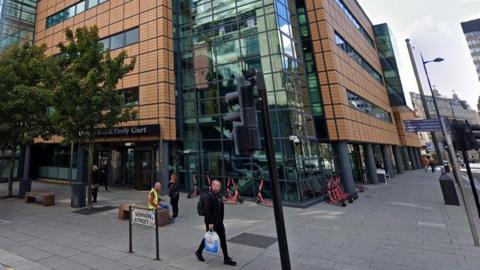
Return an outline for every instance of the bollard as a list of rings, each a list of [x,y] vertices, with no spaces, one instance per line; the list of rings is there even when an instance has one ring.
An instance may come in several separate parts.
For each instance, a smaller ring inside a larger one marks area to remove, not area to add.
[[[460,206],[460,205],[457,194],[454,181],[451,176],[443,171],[439,179],[440,184],[442,191],[443,197],[446,205],[453,205]]]

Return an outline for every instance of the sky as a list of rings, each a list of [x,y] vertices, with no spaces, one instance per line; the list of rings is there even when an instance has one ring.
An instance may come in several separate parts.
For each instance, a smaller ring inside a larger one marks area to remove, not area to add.
[[[395,37],[400,55],[400,65],[403,66],[402,81],[407,99],[411,107],[409,91],[419,92],[406,46],[405,39],[410,38],[413,46],[417,64],[423,81],[423,86],[425,93],[430,93],[420,58],[420,50],[423,54],[426,61],[440,56],[447,61],[440,63],[432,63],[428,65],[428,70],[432,83],[443,96],[451,97],[454,91],[460,98],[466,100],[476,111],[478,99],[480,95],[480,82],[464,35],[460,23],[466,21],[480,18],[480,0],[358,0],[358,1],[374,24],[387,23],[390,27]]]

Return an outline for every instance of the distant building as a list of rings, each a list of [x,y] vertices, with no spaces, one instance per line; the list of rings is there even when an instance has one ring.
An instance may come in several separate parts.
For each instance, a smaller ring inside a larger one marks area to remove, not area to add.
[[[0,51],[9,46],[25,39],[33,40],[36,15],[37,0],[0,0]]]
[[[466,120],[473,124],[480,124],[480,117],[477,111],[473,110],[468,104],[465,100],[461,100],[455,93],[452,98],[443,97],[436,91],[436,97],[439,109],[441,115],[449,119]],[[410,94],[414,108],[417,114],[421,118],[426,118],[425,113],[420,95],[416,93],[412,92]],[[437,116],[433,100],[431,96],[426,96],[426,98],[430,114],[431,114],[432,118],[436,118]]]
[[[478,75],[480,80],[480,19],[470,21],[461,23],[462,28],[465,35],[476,69]]]

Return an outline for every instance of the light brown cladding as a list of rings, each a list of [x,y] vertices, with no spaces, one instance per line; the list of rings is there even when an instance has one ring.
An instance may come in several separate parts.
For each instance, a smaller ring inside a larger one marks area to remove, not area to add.
[[[398,145],[400,142],[395,123],[389,123],[360,112],[349,106],[347,94],[347,89],[360,96],[393,115],[391,119],[395,122],[385,86],[373,79],[363,68],[335,44],[335,31],[340,35],[360,53],[379,74],[383,74],[379,58],[375,48],[371,46],[368,40],[358,31],[340,8],[335,0],[305,0],[315,55],[315,59],[319,75],[320,88],[325,108],[329,138],[333,140],[344,140],[356,142],[370,142],[384,144],[393,144]],[[371,36],[373,39],[373,29],[371,23],[355,0],[343,0],[350,10]]]
[[[416,133],[406,132],[404,121],[409,120],[417,119],[414,112],[406,106],[400,107],[393,107],[394,116],[396,120],[397,128],[400,139],[401,145],[404,146],[417,147],[421,147],[421,141]]]
[[[78,0],[43,0],[38,3],[35,43],[40,44],[46,44],[48,48],[47,53],[52,54],[58,53],[57,43],[65,40],[64,31],[67,27],[74,30],[79,27],[98,25],[100,37],[107,37],[139,26],[140,42],[123,48],[129,56],[136,57],[137,63],[135,69],[119,82],[117,89],[123,89],[133,87],[139,87],[139,119],[128,123],[127,125],[143,125],[160,124],[164,140],[176,140],[176,133],[174,59],[173,29],[172,16],[172,0],[111,0],[101,4],[52,27],[46,29],[46,21],[47,17],[78,2]],[[112,51],[112,55],[118,54],[122,49]],[[145,140],[146,138],[139,137],[138,140]]]

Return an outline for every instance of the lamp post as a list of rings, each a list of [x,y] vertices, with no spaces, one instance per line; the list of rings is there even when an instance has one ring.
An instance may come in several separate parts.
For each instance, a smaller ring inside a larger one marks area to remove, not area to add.
[[[448,151],[450,159],[452,165],[455,178],[459,187],[460,192],[469,224],[475,246],[480,246],[479,238],[477,232],[475,222],[472,216],[470,208],[469,201],[466,196],[466,194],[458,163],[452,141],[451,136],[447,131],[444,121],[441,116],[436,99],[436,97],[432,87],[427,68],[427,64],[432,63],[437,63],[445,61],[443,58],[436,58],[433,60],[425,61],[422,54],[421,58],[427,79],[429,85],[438,119],[440,120],[442,132],[443,135],[446,139],[448,147]]]
[[[408,51],[409,49],[409,54],[412,65],[413,70],[415,74],[417,83],[425,114],[426,119],[431,119],[430,111],[428,105],[424,92],[422,84],[418,70],[413,52],[413,49],[409,39],[406,40]],[[443,160],[443,152],[441,148],[439,146],[438,140],[435,132],[431,132],[432,142],[433,142],[438,161],[439,163],[444,161]]]

